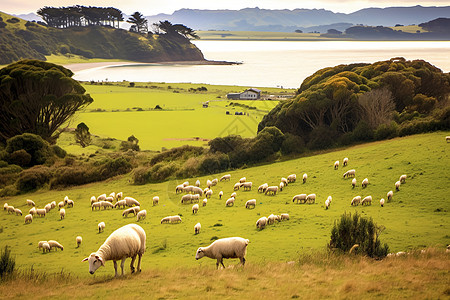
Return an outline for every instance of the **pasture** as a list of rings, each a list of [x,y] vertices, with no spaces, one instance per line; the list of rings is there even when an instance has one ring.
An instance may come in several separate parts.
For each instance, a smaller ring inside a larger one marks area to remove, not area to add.
[[[10,245],[18,267],[22,269],[30,268],[50,272],[63,272],[82,277],[88,277],[88,265],[80,261],[99,248],[110,233],[119,227],[137,220],[133,217],[123,218],[121,209],[92,211],[89,200],[92,195],[122,191],[124,195],[135,197],[148,212],[147,219],[139,222],[147,234],[147,251],[143,257],[142,270],[154,269],[183,268],[215,269],[215,261],[207,258],[195,261],[194,257],[197,247],[210,244],[212,239],[233,236],[241,236],[250,240],[247,257],[248,264],[259,264],[297,260],[300,254],[324,249],[329,240],[332,224],[345,212],[358,212],[364,216],[372,217],[383,230],[380,240],[389,244],[391,252],[403,251],[431,246],[442,248],[449,243],[449,218],[450,204],[448,200],[449,162],[450,143],[446,143],[445,137],[449,132],[436,132],[359,145],[326,153],[243,169],[231,171],[231,181],[221,182],[213,188],[214,194],[205,207],[200,207],[198,214],[192,215],[191,204],[184,205],[180,203],[181,194],[175,194],[175,189],[184,179],[140,186],[130,184],[130,174],[93,184],[62,190],[40,191],[30,194],[0,199],[2,207],[5,202],[27,212],[26,199],[33,199],[40,208],[52,201],[60,202],[67,195],[76,202],[73,208],[66,208],[66,219],[60,220],[56,208],[43,218],[35,217],[32,224],[24,225],[24,217],[7,214],[4,210],[0,215],[0,249]],[[293,173],[297,174],[297,182],[291,184],[275,196],[267,196],[257,193],[257,187],[261,184],[278,185],[281,178]],[[235,206],[225,208],[225,202],[232,192],[234,183],[244,176],[253,183],[253,191],[238,191]],[[291,220],[273,224],[262,231],[255,228],[256,219],[271,214],[289,213]],[[43,254],[37,247],[37,241],[55,239],[64,245],[64,250]],[[384,208],[380,207],[379,198],[385,198],[389,190],[395,190],[394,184],[403,173],[409,175],[405,183]],[[292,196],[301,193],[316,193],[316,204],[292,204]],[[350,206],[351,199],[357,195],[373,195],[372,206]],[[342,174],[349,169],[356,169],[357,188],[351,189],[351,179],[343,179]],[[183,222],[179,224],[159,224],[162,217],[180,214]],[[111,276],[113,272],[112,262],[107,262],[106,267],[98,269],[95,276]],[[186,179],[192,184],[199,179],[203,188],[207,179],[220,178],[223,174]],[[344,158],[349,157],[349,166],[333,170],[333,162]],[[256,209],[244,209],[246,200],[257,199]],[[329,194],[334,198],[329,210],[325,210],[324,203]],[[102,220],[107,224],[104,233],[98,233],[97,224]],[[202,231],[195,236],[193,227],[198,222],[202,223]],[[83,244],[76,249],[75,238],[78,234],[83,237]],[[359,184],[366,176],[369,180],[369,186],[364,190]],[[152,207],[152,198],[155,194],[160,197],[160,204]],[[308,174],[308,181],[303,185],[300,178],[304,172]],[[219,201],[218,194],[222,190],[225,197]],[[224,261],[226,266],[236,261]]]

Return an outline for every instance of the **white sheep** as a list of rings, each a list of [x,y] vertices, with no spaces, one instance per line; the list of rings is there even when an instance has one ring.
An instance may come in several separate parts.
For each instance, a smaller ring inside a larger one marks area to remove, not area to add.
[[[236,183],[235,184],[233,188],[234,192],[235,191],[239,190],[242,184],[238,182]]]
[[[153,202],[153,206],[158,205],[159,204],[159,200],[160,200],[159,196],[154,196],[152,200]]]
[[[284,183],[284,186],[287,186],[288,184],[288,180],[286,178],[282,177],[280,181]]]
[[[205,194],[211,189],[207,187],[204,189],[203,190],[203,194]]]
[[[199,234],[199,233],[201,229],[201,225],[202,224],[198,223],[194,226],[194,232],[195,234]]]
[[[16,208],[14,208],[14,211],[16,215],[18,215],[22,216],[22,211],[20,209]]]
[[[208,190],[205,194],[206,199],[207,198],[211,198],[211,197],[213,193],[213,191],[212,190]]]
[[[334,168],[336,171],[339,167],[339,160],[337,162],[336,160],[334,164]]]
[[[343,174],[343,178],[355,177],[356,173],[356,170],[354,169],[352,169],[347,171]]]
[[[306,201],[307,194],[297,194],[299,195],[295,195],[292,200],[292,202],[298,201],[296,202],[298,203],[305,203]]]
[[[67,202],[67,207],[73,207],[74,205],[74,201],[70,199],[68,199]]]
[[[165,217],[161,219],[161,224],[166,223],[181,223],[182,221],[180,216],[178,215],[174,215],[176,216],[171,216]]]
[[[255,208],[256,204],[256,199],[252,199],[247,201],[246,200],[245,207],[245,208],[249,209],[251,207]]]
[[[191,202],[196,203],[198,203],[200,199],[200,195],[198,194],[194,194],[193,196],[192,194]]]
[[[372,200],[372,196],[367,196],[361,201],[361,205],[371,205]]]
[[[306,183],[307,179],[307,177],[308,177],[306,173],[304,174],[303,174],[302,178],[303,184]]]
[[[102,194],[97,197],[97,201],[105,201],[107,196],[105,195],[107,194]]]
[[[225,175],[223,175],[220,179],[219,181],[227,181],[231,180],[231,175],[229,174]]]
[[[58,210],[64,207],[65,206],[65,202],[64,201],[60,201],[58,204]]]
[[[402,182],[398,181],[394,183],[396,184],[395,185],[396,191],[399,191],[399,186],[400,188],[401,183]]]
[[[49,240],[47,243],[49,244],[50,248],[51,251],[54,247],[56,251],[57,247],[58,248],[62,250],[63,252],[64,248],[63,245],[62,245],[58,242],[54,240]]]
[[[111,202],[107,201],[100,201],[99,204],[100,202],[100,207],[102,207],[105,211],[107,208],[111,208],[111,210],[114,206]]]
[[[217,260],[216,267],[218,268],[220,263],[225,269],[222,259],[239,258],[242,265],[244,266],[246,261],[245,256],[247,251],[247,247],[250,240],[239,237],[231,237],[229,238],[225,238],[219,239],[215,241],[210,245],[206,247],[202,247],[198,248],[195,258],[197,260],[205,256]]]
[[[202,205],[203,207],[207,205],[207,201],[209,201],[205,198],[204,200],[203,198]]]
[[[35,206],[35,202],[33,200],[27,199],[26,202],[28,206],[33,206],[34,207]]]
[[[100,222],[99,224],[98,222],[98,229],[99,233],[103,232],[105,228],[105,224],[104,222]]]
[[[280,220],[289,220],[290,218],[289,214],[285,213],[282,213],[280,216]]]
[[[123,217],[127,217],[129,215],[127,214],[133,213],[133,214],[135,217],[140,210],[140,207],[138,206],[134,206],[136,207],[132,207],[124,210],[122,214]]]
[[[45,205],[44,208],[45,209],[47,213],[51,210],[51,204],[49,203]]]
[[[144,209],[145,210],[141,210],[137,213],[136,218],[137,216],[137,221],[141,220],[146,219],[147,213],[148,212]]]
[[[65,218],[66,213],[64,208],[63,208],[59,211],[60,217],[61,220]]]
[[[36,214],[39,216],[43,216],[44,218],[46,214],[46,210],[44,209],[36,209]]]
[[[365,178],[362,182],[362,188],[366,188],[369,183],[368,178]]]
[[[99,249],[88,257],[81,261],[89,261],[89,271],[92,275],[100,266],[104,266],[106,261],[111,260],[114,262],[115,275],[117,278],[117,261],[122,260],[121,264],[122,276],[124,273],[124,265],[126,258],[131,257],[131,265],[130,263],[131,273],[135,273],[134,263],[137,256],[138,258],[137,271],[141,273],[141,260],[146,248],[146,235],[144,229],[138,225],[134,224],[128,224],[114,231],[99,248]]]
[[[199,209],[199,205],[198,204],[194,204],[192,207],[192,213],[195,214],[197,213]]]
[[[43,247],[44,243],[47,243],[48,245],[47,241],[39,241],[38,244],[38,249],[44,248]]]
[[[332,196],[331,195],[327,197],[327,200],[329,200],[330,205],[332,201]]]
[[[223,195],[223,191],[220,191],[218,195],[219,195],[219,199],[221,199]]]
[[[236,198],[237,197],[237,193],[235,192],[234,192],[229,196],[232,198]]]
[[[450,136],[446,136],[445,140],[446,138],[446,142],[449,142],[450,140]]]
[[[260,229],[261,230],[265,228],[268,222],[268,218],[266,217],[262,217],[257,220],[256,225],[257,229]]]
[[[294,183],[296,180],[296,174],[292,174],[287,177],[288,183]]]
[[[274,214],[271,214],[271,216],[270,214],[268,218],[267,216],[267,224],[270,225],[274,224],[276,217]]]
[[[111,192],[109,195],[109,197],[111,197],[115,200],[116,199],[116,195],[115,192]]]
[[[212,186],[216,186],[218,182],[218,179],[216,178],[212,180]]]
[[[306,201],[308,203],[315,203],[316,195],[317,194],[309,194],[308,196],[307,194]]]
[[[390,202],[392,200],[393,196],[393,191],[392,190],[388,192],[387,195],[387,201]]]
[[[266,183],[263,184],[258,187],[258,192],[266,192],[264,191],[268,188],[268,184]]]
[[[361,200],[361,196],[355,196],[351,201],[351,206],[356,206],[360,204]]]
[[[32,223],[33,219],[33,216],[31,214],[27,214],[24,219],[25,223],[25,224]]]
[[[96,202],[91,205],[91,210],[95,210],[97,207],[100,211],[101,206],[101,202]]]
[[[121,200],[123,197],[123,192],[120,192],[116,194],[116,198],[117,200]]]
[[[198,179],[195,184],[196,187],[200,187],[200,182]]]
[[[131,197],[125,197],[124,199],[126,202],[126,206],[130,207],[135,206],[140,206],[140,203],[135,199]]]
[[[272,194],[272,195],[276,195],[278,191],[278,186],[271,186],[267,187],[267,188],[265,192],[265,195]]]
[[[104,201],[107,201],[111,203],[114,202],[115,198],[111,196],[107,196],[109,197],[106,197]]]
[[[212,181],[208,179],[206,182],[206,186],[209,188],[211,188],[212,184]]]
[[[233,198],[229,198],[226,202],[226,205],[227,207],[234,206],[235,198],[231,197]]]
[[[330,203],[329,199],[328,198],[325,202],[325,207],[328,211],[330,204]]]
[[[385,200],[383,197],[381,200],[380,198],[380,203],[381,207],[384,207],[385,201]]]
[[[242,177],[241,179],[240,177],[239,183],[243,183],[246,182],[246,177]]]
[[[244,182],[242,185],[244,191],[250,191],[252,188],[252,182]]]
[[[285,186],[284,182],[280,182],[279,186],[280,192],[283,191],[284,186]]]
[[[6,210],[8,213],[8,214],[12,213],[13,215],[15,212],[14,208],[15,209],[13,206],[9,206],[9,204],[6,208]]]
[[[36,207],[33,207],[29,210],[29,214],[33,215],[37,214],[37,210]]]
[[[57,204],[56,205],[56,201],[53,201],[49,204],[51,205],[51,209],[54,209],[55,208]]]
[[[97,202],[97,197],[95,196],[91,196],[90,201],[91,206],[93,203]]]
[[[178,193],[179,192],[184,192],[184,188],[183,184],[178,185],[176,186],[176,190],[175,191],[177,195]]]
[[[181,202],[182,204],[190,202],[192,202],[192,194],[185,194],[187,195],[183,195],[181,198]]]
[[[343,166],[347,166],[348,162],[348,158],[346,156],[343,160]]]
[[[203,195],[203,190],[201,188],[197,187],[193,187],[193,194],[197,194],[201,196]]]
[[[116,202],[113,207],[116,208],[125,208],[126,206],[126,200],[120,200]]]
[[[399,179],[399,180],[403,185],[406,181],[407,175],[403,174],[405,175],[401,175]]]
[[[353,178],[352,181],[352,188],[355,188],[357,184],[357,182],[356,178]]]
[[[51,248],[50,250],[50,244],[49,246],[48,242],[45,242],[42,244],[42,248],[44,253],[46,252],[50,252]]]
[[[81,245],[82,241],[82,237],[81,236],[77,236],[76,239],[77,248]]]
[[[6,203],[4,203],[4,210],[7,210],[7,207],[10,206]]]

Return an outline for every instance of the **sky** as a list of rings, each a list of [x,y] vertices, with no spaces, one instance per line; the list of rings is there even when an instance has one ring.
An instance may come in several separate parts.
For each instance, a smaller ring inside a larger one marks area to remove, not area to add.
[[[318,9],[326,9],[335,12],[351,13],[360,9],[370,7],[411,6],[419,5],[424,6],[450,6],[450,0],[424,0],[420,1],[410,0],[399,0],[395,1],[389,0],[183,0],[107,0],[0,0],[0,11],[16,14],[35,12],[40,8],[46,6],[68,6],[77,5],[115,7],[119,9],[125,14],[131,14],[137,10],[145,15],[155,15],[159,13],[166,13],[171,14],[176,10],[184,8],[199,9],[223,9],[236,10],[248,7],[258,7],[262,9],[293,9],[297,8]]]

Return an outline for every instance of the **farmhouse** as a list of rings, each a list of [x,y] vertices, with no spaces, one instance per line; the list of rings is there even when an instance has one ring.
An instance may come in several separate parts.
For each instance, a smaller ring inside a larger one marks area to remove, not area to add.
[[[241,93],[231,93],[227,94],[227,98],[229,99],[236,100],[257,100],[261,98],[261,90],[254,88],[250,88]]]

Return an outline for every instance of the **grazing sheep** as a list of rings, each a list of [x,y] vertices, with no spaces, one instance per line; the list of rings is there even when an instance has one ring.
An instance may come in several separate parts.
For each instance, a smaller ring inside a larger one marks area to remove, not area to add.
[[[448,143],[450,140],[450,136],[446,136],[446,142]]]
[[[387,201],[390,202],[392,200],[393,196],[393,191],[392,190],[388,192],[387,195]]]
[[[300,201],[300,204],[303,203],[307,202],[306,201],[307,194],[297,194],[299,195],[295,195],[293,198],[292,202],[298,201],[297,202],[298,204]]]
[[[111,208],[111,210],[114,206],[111,202],[107,201],[100,201],[99,204],[100,202],[100,207],[102,207],[105,211],[107,208]]]
[[[189,182],[187,181],[183,182],[182,184],[184,187],[189,186]]]
[[[130,207],[135,206],[140,206],[140,203],[135,199],[131,197],[125,197],[124,199],[126,202],[126,206]]]
[[[203,190],[201,188],[197,187],[193,187],[193,191],[192,189],[193,194],[197,194],[201,196],[203,195]]]
[[[196,187],[200,187],[200,182],[198,179],[195,184]]]
[[[336,160],[334,164],[334,168],[336,171],[339,167],[339,160],[337,162]]]
[[[252,182],[244,182],[242,185],[244,191],[250,191],[252,188]]]
[[[361,205],[371,205],[372,200],[372,196],[367,196],[361,201]]]
[[[18,215],[22,216],[22,211],[20,209],[16,208],[14,208],[14,211],[16,215]]]
[[[202,204],[203,207],[207,205],[207,199],[205,199],[207,198],[203,199]]]
[[[356,173],[356,170],[353,169],[351,170],[346,171],[343,175],[343,178],[355,177]]]
[[[33,219],[33,216],[31,214],[27,214],[24,219],[25,220],[25,224],[32,223]]]
[[[331,195],[327,197],[327,201],[328,199],[331,205],[332,200],[332,196]]]
[[[130,263],[131,273],[135,272],[134,262],[138,255],[137,271],[141,273],[141,260],[146,248],[146,235],[144,229],[138,225],[134,224],[128,224],[114,231],[100,247],[97,251],[93,253],[88,257],[81,261],[89,261],[89,271],[92,275],[100,266],[104,266],[106,261],[111,260],[114,262],[115,275],[117,278],[117,261],[121,259],[122,276],[124,273],[124,265],[126,258],[131,257],[131,265]]]
[[[352,181],[352,188],[355,188],[357,183],[356,178],[353,178]]]
[[[35,206],[35,202],[33,200],[27,199],[26,202],[28,206],[33,206],[34,207]]]
[[[185,203],[192,202],[192,196],[194,195],[190,194],[185,194],[187,195],[183,195],[181,198],[181,203],[183,204]]]
[[[220,191],[218,195],[219,195],[219,199],[221,199],[223,195],[223,191]]]
[[[311,203],[315,203],[316,195],[317,194],[309,194],[306,198],[306,203],[310,203],[311,205]]]
[[[257,220],[256,225],[257,229],[260,229],[261,230],[265,228],[268,222],[268,218],[266,217],[262,217]]]
[[[50,252],[51,249],[49,244],[48,242],[44,242],[42,245],[43,253],[48,252]]]
[[[104,201],[107,201],[111,203],[115,201],[113,200],[116,198],[109,196],[107,197],[106,197]]]
[[[49,240],[47,243],[49,244],[50,248],[51,251],[54,247],[56,251],[57,247],[58,248],[62,250],[63,252],[64,247],[58,242],[54,240]]]
[[[166,223],[181,223],[182,221],[180,216],[178,215],[174,215],[176,216],[171,216],[165,217],[162,219],[161,220],[161,224]]]
[[[7,210],[7,207],[10,206],[6,203],[4,203],[4,210]]]
[[[179,191],[180,192],[184,192],[184,188],[183,184],[178,185],[176,187],[176,191],[175,189],[177,195]]]
[[[47,241],[39,241],[38,244],[38,249],[44,248],[43,247],[44,243],[47,243]]]
[[[355,196],[351,201],[351,206],[356,206],[360,204],[361,200],[361,196]]]
[[[286,178],[282,177],[280,181],[284,183],[285,186],[289,185],[288,184],[288,180]]]
[[[362,182],[362,188],[366,188],[369,183],[368,178],[365,178]]]
[[[266,189],[265,194],[265,195],[272,194],[272,195],[276,195],[278,191],[278,186],[270,186]]]
[[[135,217],[140,210],[140,207],[138,206],[135,207],[132,207],[124,210],[122,214],[123,217],[127,217],[129,215],[127,214],[133,213],[133,214]]]
[[[64,200],[65,205],[67,205],[68,199],[69,201],[69,197],[67,195],[66,197],[65,195]]]
[[[216,186],[218,182],[218,179],[216,178],[212,180],[212,184],[210,185],[215,186]]]
[[[160,200],[159,196],[154,196],[152,200],[153,200],[153,206],[158,205],[159,204],[159,200]]]
[[[270,225],[274,224],[276,217],[274,214],[271,214],[271,216],[270,214],[268,218],[267,216],[267,224]]]
[[[290,218],[289,214],[285,213],[283,213],[280,215],[280,219],[281,221],[284,220],[289,220]]]
[[[245,208],[249,209],[251,207],[255,208],[256,204],[256,199],[252,199],[247,201],[246,200],[245,207]]]
[[[107,196],[105,195],[107,194],[101,194],[103,195],[99,195],[97,198],[97,201],[105,201]]]
[[[15,209],[13,206],[8,206],[7,205],[6,210],[9,215],[10,213],[14,214],[15,212],[14,208]]]
[[[91,205],[91,210],[95,210],[97,207],[100,211],[101,206],[101,202],[96,202]]]
[[[381,208],[382,207],[384,207],[385,201],[385,200],[383,197],[380,201]]]
[[[284,182],[280,182],[279,189],[280,187],[280,193],[282,191],[285,185]]]
[[[44,218],[46,214],[46,210],[44,209],[36,209],[36,214],[39,216],[43,216]]]
[[[303,182],[303,184],[306,183],[307,178],[307,174],[305,174],[307,173],[303,174],[302,178]]]
[[[236,191],[240,189],[241,185],[242,184],[238,182],[237,184],[236,182],[233,188],[234,191]]]
[[[77,248],[81,245],[82,241],[82,237],[81,236],[77,236],[76,239]]]
[[[294,183],[296,180],[296,174],[292,174],[287,177],[288,183]]]
[[[141,220],[146,219],[147,213],[147,211],[146,210],[142,210],[138,212],[136,216],[137,217],[137,221]]]
[[[55,208],[57,204],[56,205],[56,201],[53,201],[49,204],[51,205],[51,209],[54,209]]]
[[[191,202],[194,203],[198,203],[200,199],[200,195],[196,194],[194,195],[192,195]]]
[[[226,207],[229,207],[234,206],[235,198],[229,198],[226,202]]]
[[[218,269],[220,264],[225,268],[223,263],[223,259],[235,258],[239,258],[242,265],[244,266],[246,261],[245,257],[247,250],[247,246],[250,240],[239,237],[231,237],[229,238],[225,238],[219,239],[215,241],[210,245],[206,247],[202,247],[198,248],[195,258],[197,260],[205,256],[217,260],[216,266]]]
[[[126,206],[126,200],[120,200],[116,202],[113,207],[116,208],[125,208]]]
[[[237,197],[237,193],[235,192],[233,192],[230,196],[230,197],[235,198]]]
[[[116,194],[116,198],[117,200],[121,200],[123,197],[123,192],[120,192]]]
[[[110,197],[111,197],[115,200],[116,199],[116,195],[115,192],[111,192],[109,196]]]
[[[266,183],[263,184],[258,187],[258,192],[266,192],[264,191],[268,188],[268,184]]]
[[[227,181],[231,180],[231,175],[229,174],[225,175],[223,175],[220,179],[219,181],[226,181],[229,180]]]
[[[400,183],[403,184],[406,182],[407,175],[403,174],[405,175],[401,175],[399,179]]]
[[[33,215],[37,214],[37,209],[34,207],[33,207],[29,210],[29,214]]]
[[[400,188],[401,182],[399,181],[397,181],[395,184],[396,191],[399,191],[399,186]]]
[[[197,213],[199,209],[199,205],[198,204],[194,204],[192,207],[192,213],[195,214]]]
[[[207,198],[211,198],[211,197],[213,193],[213,191],[212,190],[208,190],[205,194],[206,199]]]
[[[246,182],[246,177],[242,177],[241,179],[240,177],[239,183],[243,183]]]
[[[67,207],[73,207],[74,203],[74,201],[69,199],[67,201]]]
[[[97,202],[97,197],[93,196],[91,196],[90,201],[91,205],[96,202]]]
[[[209,188],[211,188],[212,184],[212,181],[208,179],[206,182],[206,186]]]
[[[60,217],[61,220],[65,218],[66,213],[64,208],[63,208],[59,211]]]
[[[64,207],[65,206],[65,202],[64,201],[60,201],[58,204],[58,210]]]
[[[201,229],[201,225],[202,224],[198,223],[194,226],[194,232],[195,234],[199,234],[199,233]]]
[[[325,202],[325,207],[327,211],[330,205],[330,202],[328,198]]]
[[[98,225],[98,227],[99,233],[103,232],[105,227],[105,223],[104,222],[100,222]]]
[[[344,167],[348,165],[348,159],[346,156],[343,160],[343,165]]]
[[[47,213],[51,210],[51,204],[49,203],[45,205],[44,208],[45,209]]]

